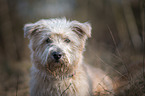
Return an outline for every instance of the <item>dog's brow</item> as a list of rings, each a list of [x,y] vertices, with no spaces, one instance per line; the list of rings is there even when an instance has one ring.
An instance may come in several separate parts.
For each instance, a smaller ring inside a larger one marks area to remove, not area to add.
[[[52,38],[56,36],[59,37],[63,38],[67,38],[67,36],[63,34],[59,33],[55,33],[51,34],[51,36]]]

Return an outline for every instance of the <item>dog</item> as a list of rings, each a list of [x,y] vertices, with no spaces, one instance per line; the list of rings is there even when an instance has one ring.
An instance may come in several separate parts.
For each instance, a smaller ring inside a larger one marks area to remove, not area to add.
[[[31,53],[32,66],[31,71],[30,92],[31,96],[88,96],[106,94],[110,96],[112,96],[113,92],[113,87],[112,80],[100,69],[94,68],[84,63],[83,54],[87,38],[91,37],[91,26],[88,22],[82,23],[79,22],[74,20],[75,21],[70,21],[65,18],[57,18],[53,19],[43,19],[38,21],[34,23],[25,24],[24,29],[24,37],[28,37],[30,41],[29,46]]]

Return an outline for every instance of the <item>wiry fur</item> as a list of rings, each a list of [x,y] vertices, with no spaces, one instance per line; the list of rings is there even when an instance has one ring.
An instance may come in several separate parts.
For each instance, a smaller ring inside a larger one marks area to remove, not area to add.
[[[107,85],[112,83],[111,82],[109,78],[101,71],[98,71],[98,75],[94,74],[91,70],[94,68],[85,67],[83,63],[83,52],[85,44],[87,37],[91,37],[91,27],[89,23],[81,23],[77,21],[68,21],[64,18],[62,19],[49,19],[41,20],[35,23],[26,24],[24,27],[24,33],[25,37],[27,36],[30,40],[29,48],[31,49],[31,57],[33,64],[31,70],[31,75],[30,90],[31,96],[84,96],[88,96],[93,94],[98,91],[100,92],[105,89],[108,90],[112,90],[112,87]],[[54,61],[51,56],[53,56],[51,54],[55,51],[57,51],[62,52],[63,56],[59,61],[59,63]],[[104,88],[97,87],[99,82],[103,87]],[[67,39],[71,40],[68,44],[65,40]],[[46,41],[48,37],[50,42],[46,42]],[[106,82],[104,82],[100,81],[102,80]],[[93,93],[92,91],[96,91]]]

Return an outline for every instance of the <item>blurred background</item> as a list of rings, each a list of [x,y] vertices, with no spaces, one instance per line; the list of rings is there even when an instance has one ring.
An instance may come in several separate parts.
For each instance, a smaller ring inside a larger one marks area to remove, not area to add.
[[[114,94],[117,96],[145,96],[145,86],[144,59],[144,55],[145,51],[144,47],[145,15],[145,0],[0,0],[0,96],[29,96],[29,71],[31,66],[30,53],[28,46],[28,38],[24,39],[23,27],[25,23],[35,22],[43,18],[45,19],[50,18],[61,17],[65,17],[70,20],[77,20],[81,22],[90,22],[92,26],[92,38],[89,38],[87,42],[86,50],[84,53],[85,57],[85,61],[95,67],[98,67],[102,69],[114,80],[117,93]]]

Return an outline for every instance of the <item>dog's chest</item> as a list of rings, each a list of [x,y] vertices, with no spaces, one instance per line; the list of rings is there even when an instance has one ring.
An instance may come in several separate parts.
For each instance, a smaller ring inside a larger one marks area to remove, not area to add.
[[[35,81],[33,77],[31,80],[31,95],[34,96],[89,96],[89,86],[86,78],[82,76],[81,76],[77,78],[68,78],[64,80],[55,81],[53,80],[43,80],[39,78],[39,80],[37,77],[37,81],[35,77]]]

